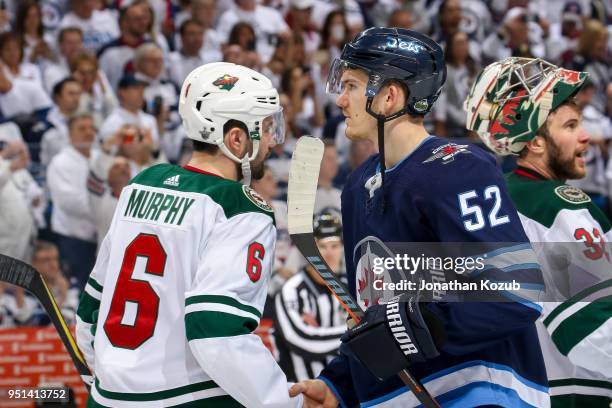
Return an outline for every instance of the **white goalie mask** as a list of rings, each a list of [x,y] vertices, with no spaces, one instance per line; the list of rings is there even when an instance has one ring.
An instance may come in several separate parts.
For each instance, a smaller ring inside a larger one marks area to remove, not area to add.
[[[179,111],[186,134],[191,140],[217,145],[225,155],[242,166],[245,185],[250,182],[250,162],[256,157],[259,150],[259,143],[263,134],[270,134],[274,143],[282,144],[284,140],[284,121],[278,93],[269,79],[254,70],[235,64],[223,62],[216,62],[203,65],[193,70],[184,81],[179,100]],[[228,120],[236,120],[244,123],[253,142],[252,153],[238,159],[224,144],[223,126]]]

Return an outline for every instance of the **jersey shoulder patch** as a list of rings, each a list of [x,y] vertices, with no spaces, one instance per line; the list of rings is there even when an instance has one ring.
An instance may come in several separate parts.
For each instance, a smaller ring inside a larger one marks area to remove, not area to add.
[[[219,185],[207,192],[210,197],[218,204],[222,207],[226,217],[230,218],[236,215],[251,212],[257,212],[265,214],[269,216],[274,220],[274,215],[273,208],[253,189],[238,182],[229,182]]]
[[[571,204],[580,204],[590,202],[591,200],[589,196],[577,187],[566,185],[562,185],[555,188],[554,191],[557,196],[563,200]]]
[[[269,212],[273,212],[273,209],[262,196],[253,189],[251,187],[243,185],[242,188],[243,192],[248,199],[257,206],[262,209]]]
[[[553,180],[531,180],[511,173],[505,176],[509,193],[518,211],[523,215],[549,228],[551,227],[560,211],[565,210],[577,211],[585,208],[595,220],[600,223],[605,232],[610,229],[610,224],[603,212],[593,203],[588,195],[578,188]]]

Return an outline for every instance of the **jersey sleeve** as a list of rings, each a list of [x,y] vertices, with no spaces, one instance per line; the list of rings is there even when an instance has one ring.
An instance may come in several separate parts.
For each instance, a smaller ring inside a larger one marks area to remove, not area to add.
[[[80,298],[76,314],[76,338],[77,344],[84,356],[87,364],[91,371],[95,373],[94,347],[93,346],[103,289],[104,276],[109,263],[110,247],[110,242],[108,234],[102,242],[95,265],[90,275]]]
[[[448,341],[442,349],[450,354],[462,354],[476,351],[519,332],[534,324],[541,313],[540,301],[544,288],[541,270],[534,252],[526,236],[516,210],[511,200],[501,173],[492,160],[472,146],[472,153],[459,155],[454,161],[446,164],[439,164],[430,171],[435,174],[423,183],[424,194],[423,211],[439,242],[490,243],[502,243],[501,248],[486,254],[484,265],[486,272],[468,277],[476,283],[486,280],[502,283],[519,282],[521,290],[501,291],[502,302],[437,302],[426,305],[443,322],[448,335]],[[454,178],[448,174],[460,175]]]
[[[260,320],[266,297],[269,278],[272,265],[276,233],[272,219],[269,215],[253,212],[240,213],[216,224],[207,240],[200,257],[201,261],[192,285],[185,294],[185,321],[187,337],[192,352],[205,372],[223,389],[241,404],[248,407],[301,407],[302,397],[289,399],[287,379],[258,336],[253,333]]]
[[[567,275],[570,291],[571,297],[563,302],[545,302],[542,322],[559,352],[568,358],[573,364],[602,374],[608,378],[612,378],[612,308],[612,234],[606,221],[599,222],[593,213],[602,216],[596,208],[575,210],[567,209],[560,211],[544,239],[545,242],[557,242],[554,247],[564,249],[563,254],[567,263],[567,274],[557,269],[551,272],[557,275]],[[546,247],[545,253],[553,249]]]

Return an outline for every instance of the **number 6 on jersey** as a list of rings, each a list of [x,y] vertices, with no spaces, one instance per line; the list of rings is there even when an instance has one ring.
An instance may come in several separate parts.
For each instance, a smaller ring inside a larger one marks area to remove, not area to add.
[[[144,280],[134,279],[133,275],[138,257],[146,258],[145,273],[159,276],[163,276],[167,256],[165,251],[156,235],[141,233],[127,246],[116,285],[107,319],[104,324],[104,330],[109,340],[113,346],[132,350],[137,348],[153,335],[157,320],[160,300],[150,283]]]

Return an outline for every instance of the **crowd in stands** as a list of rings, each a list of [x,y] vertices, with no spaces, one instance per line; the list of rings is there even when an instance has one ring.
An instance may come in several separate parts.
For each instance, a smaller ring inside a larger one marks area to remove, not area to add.
[[[178,93],[183,80],[192,69],[207,62],[226,61],[245,65],[267,75],[279,90],[287,131],[285,144],[275,147],[262,180],[252,182],[255,189],[275,208],[278,236],[274,274],[269,293],[272,298],[288,278],[303,270],[303,261],[288,239],[286,196],[290,157],[297,138],[308,133],[326,140],[316,205],[318,210],[339,214],[341,187],[350,172],[376,150],[366,141],[350,142],[344,135],[344,120],[334,98],[324,92],[329,65],[340,53],[344,44],[360,31],[373,25],[414,29],[429,35],[444,47],[449,78],[432,112],[425,118],[429,132],[460,142],[478,140],[466,131],[463,103],[481,67],[509,56],[540,57],[558,65],[589,72],[590,80],[576,97],[592,142],[587,156],[588,177],[573,183],[583,189],[609,215],[612,192],[612,67],[612,7],[607,0],[150,0],[0,0],[0,252],[33,264],[48,280],[66,319],[73,322],[78,296],[94,263],[96,251],[106,233],[121,189],[141,170],[160,162],[183,164],[190,158],[191,147],[178,114]],[[0,283],[0,327],[49,323],[37,305],[22,290]],[[500,164],[507,170],[514,164],[510,159]]]

